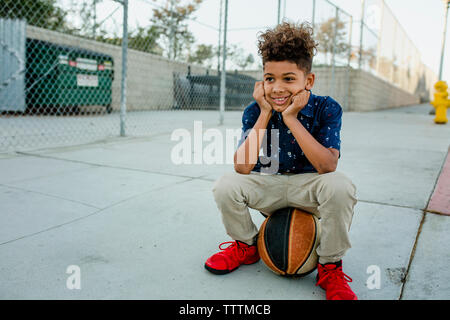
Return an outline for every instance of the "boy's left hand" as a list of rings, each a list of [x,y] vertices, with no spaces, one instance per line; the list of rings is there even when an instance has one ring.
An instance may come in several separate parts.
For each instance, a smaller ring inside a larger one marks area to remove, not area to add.
[[[282,113],[283,118],[290,117],[292,117],[297,118],[298,112],[304,108],[307,104],[310,96],[310,91],[306,90],[301,91],[292,97],[292,102]]]

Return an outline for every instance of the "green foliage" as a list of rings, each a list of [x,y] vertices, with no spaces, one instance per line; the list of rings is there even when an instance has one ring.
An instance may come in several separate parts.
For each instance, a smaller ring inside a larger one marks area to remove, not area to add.
[[[67,12],[57,6],[56,5],[57,0],[2,0],[0,7],[0,17],[11,19],[22,19],[26,20],[28,24],[39,27],[59,31],[67,31],[66,20]]]
[[[327,61],[328,59],[328,54],[331,54],[333,51],[333,47],[335,46],[334,50],[336,55],[344,55],[348,53],[349,47],[348,41],[346,38],[347,35],[345,22],[338,19],[336,24],[336,18],[329,18],[329,19],[320,24],[319,24],[317,32],[316,39],[319,44],[318,49],[319,51],[324,53]],[[334,38],[336,34],[336,40]],[[334,28],[337,27],[337,30]]]
[[[128,48],[155,54],[162,55],[162,48],[158,45],[157,41],[161,34],[156,26],[151,26],[146,28],[144,27],[139,27],[133,32],[129,34],[128,41]]]
[[[255,61],[254,56],[251,54],[246,54],[242,48],[235,44],[234,45],[230,45],[227,49],[227,57],[235,64],[241,69],[244,70],[249,66],[251,66]]]
[[[188,57],[188,62],[191,63],[202,64],[206,63],[209,68],[211,67],[212,63],[211,59],[215,57],[215,51],[212,45],[209,45],[201,44],[197,46],[196,50],[193,54]]]
[[[202,2],[204,0],[193,0],[185,5],[181,4],[181,0],[166,0],[165,7],[157,8],[153,8],[153,17],[149,20],[152,22],[153,26],[157,28],[160,34],[160,45],[163,49],[165,54],[168,58],[176,60],[182,58],[183,53],[191,47],[195,40],[192,32],[188,30],[187,20],[191,19],[194,13]]]

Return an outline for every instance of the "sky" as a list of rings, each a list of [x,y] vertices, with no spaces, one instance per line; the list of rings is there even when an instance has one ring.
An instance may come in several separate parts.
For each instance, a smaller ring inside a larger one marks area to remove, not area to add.
[[[385,4],[389,7],[410,40],[420,52],[422,62],[438,75],[444,27],[444,6],[442,0],[385,0]],[[228,0],[228,22],[227,43],[236,44],[243,48],[245,52],[252,53],[258,61],[256,45],[258,32],[274,26],[277,22],[278,0]],[[220,0],[204,0],[195,15],[195,21],[189,21],[189,28],[193,33],[198,43],[217,45],[219,41],[218,37]],[[353,44],[357,44],[359,37],[359,23],[361,15],[361,0],[316,0],[316,19],[334,16],[335,8],[327,2],[332,2],[353,17]],[[151,17],[154,6],[166,4],[166,0],[129,0],[129,22],[131,27],[138,25],[146,25]],[[312,0],[281,0],[281,13],[291,21],[311,21],[312,13]],[[112,12],[119,5],[111,0],[106,0],[98,5],[97,12],[99,21]],[[450,82],[450,32],[447,32],[443,77],[445,81]],[[117,10],[105,23],[113,19],[120,21],[121,10]],[[365,0],[375,2],[381,0]],[[189,0],[182,0],[183,3]]]

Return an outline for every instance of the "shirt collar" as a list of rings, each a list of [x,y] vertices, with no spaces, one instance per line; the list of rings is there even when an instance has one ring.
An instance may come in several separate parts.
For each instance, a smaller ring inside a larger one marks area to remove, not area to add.
[[[314,102],[315,96],[310,90],[310,96],[307,105],[302,109],[298,112],[305,116],[309,117],[313,117],[314,115]]]

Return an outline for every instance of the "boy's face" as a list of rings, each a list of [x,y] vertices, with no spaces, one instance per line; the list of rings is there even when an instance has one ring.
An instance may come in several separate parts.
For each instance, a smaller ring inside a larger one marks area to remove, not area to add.
[[[264,65],[264,84],[265,98],[276,112],[282,112],[291,104],[293,96],[304,90],[309,90],[313,87],[315,75],[311,73],[305,75],[305,72],[298,67],[297,64],[289,61],[267,61]]]

